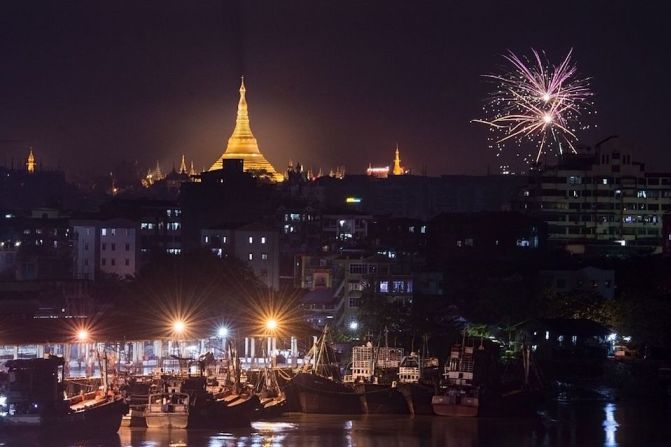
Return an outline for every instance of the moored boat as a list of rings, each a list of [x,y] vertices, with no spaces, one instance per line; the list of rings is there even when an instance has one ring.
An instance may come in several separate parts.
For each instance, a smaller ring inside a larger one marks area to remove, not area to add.
[[[454,344],[451,349],[450,356],[444,367],[443,382],[438,393],[433,396],[431,402],[434,413],[441,416],[464,417],[474,417],[478,415],[480,404],[480,387],[474,383],[474,374],[476,359],[475,348],[472,342],[467,345],[467,340],[464,335],[462,343]],[[481,344],[480,350],[484,349]]]
[[[0,413],[0,430],[5,431],[21,430],[45,432],[68,436],[79,437],[116,433],[120,427],[122,416],[127,410],[126,404],[121,396],[111,395],[105,390],[78,395],[68,399],[64,397],[63,374],[64,360],[59,357],[49,357],[42,359],[28,359],[10,360],[6,364],[9,374],[9,380]]]
[[[312,347],[301,370],[290,381],[285,391],[288,399],[296,404],[298,411],[306,413],[337,414],[359,414],[363,412],[361,401],[361,394],[354,390],[352,386],[340,380],[339,369],[335,361],[335,354],[327,344],[328,327],[325,327],[322,336]]]
[[[188,424],[189,404],[189,396],[185,393],[171,392],[173,393],[161,393],[149,395],[147,405],[144,412],[144,415],[147,427],[152,428],[178,428],[182,429],[187,428]]]

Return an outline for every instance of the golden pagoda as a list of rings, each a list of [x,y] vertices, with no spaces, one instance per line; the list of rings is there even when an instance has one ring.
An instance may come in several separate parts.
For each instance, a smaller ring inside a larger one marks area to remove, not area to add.
[[[395,154],[394,164],[392,172],[393,175],[403,175],[406,173],[405,169],[401,166],[400,154],[399,149],[397,143]]]
[[[34,173],[36,168],[36,162],[31,146],[28,157],[26,165],[28,173]]]
[[[256,138],[253,135],[250,127],[247,103],[245,96],[246,90],[243,77],[241,84],[240,91],[240,98],[237,111],[236,126],[231,136],[228,141],[228,145],[225,151],[219,159],[210,167],[210,171],[222,169],[224,159],[243,159],[243,170],[254,174],[267,175],[274,181],[284,181],[284,176],[276,171],[274,167],[270,164],[260,152]]]

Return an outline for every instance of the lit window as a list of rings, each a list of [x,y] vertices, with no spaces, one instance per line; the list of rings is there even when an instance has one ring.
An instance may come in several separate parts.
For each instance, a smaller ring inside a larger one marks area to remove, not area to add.
[[[261,244],[265,244],[266,242],[266,237],[261,237]]]
[[[116,229],[111,229],[111,235],[116,235]]]
[[[250,236],[248,239],[249,244],[252,244],[253,242],[253,237]]]
[[[253,260],[253,253],[249,253],[248,256],[248,260],[251,260],[249,261]]]
[[[261,259],[265,261],[266,260],[268,260],[268,254],[266,253],[262,253],[261,258]]]
[[[209,243],[209,236],[205,235],[207,236],[204,236],[204,243],[207,244]]]
[[[101,230],[101,234],[102,236],[106,236],[107,234],[107,230],[106,228],[102,228]]]
[[[388,281],[380,281],[379,285],[379,289],[380,293],[388,293],[388,288],[389,284]]]

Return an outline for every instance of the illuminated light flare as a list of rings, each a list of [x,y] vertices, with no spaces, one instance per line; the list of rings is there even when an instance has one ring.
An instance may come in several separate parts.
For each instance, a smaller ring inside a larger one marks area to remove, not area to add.
[[[278,324],[277,320],[273,319],[270,319],[266,321],[265,326],[267,330],[273,331],[278,328]]]

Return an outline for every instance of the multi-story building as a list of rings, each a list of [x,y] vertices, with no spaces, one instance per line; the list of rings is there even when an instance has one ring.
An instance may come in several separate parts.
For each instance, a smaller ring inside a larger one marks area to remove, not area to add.
[[[363,243],[365,243],[368,236],[368,226],[372,216],[352,211],[350,212],[342,212],[332,211],[323,213],[321,220],[322,226],[322,241],[323,247],[327,247],[327,251],[330,250],[335,251],[350,248],[358,247]]]
[[[109,220],[76,220],[72,222],[72,226],[74,234],[74,275],[76,279],[95,280],[99,272],[112,274],[124,278],[135,275],[139,269],[137,242],[137,224],[129,220],[121,219],[111,219]]]
[[[146,262],[153,256],[164,254],[180,254],[182,250],[182,211],[177,202],[166,200],[159,200],[140,199],[136,200],[114,200],[108,203],[103,208],[101,213],[107,217],[127,219],[138,223],[139,227],[137,244],[141,262]]]
[[[201,245],[208,248],[216,255],[222,258],[232,256],[239,259],[247,264],[258,278],[268,287],[277,290],[279,286],[279,234],[271,228],[261,224],[251,223],[252,224],[220,226],[216,228],[202,229],[201,234]]]
[[[131,221],[120,219],[101,222],[100,235],[100,263],[99,265],[100,271],[110,274],[115,274],[122,278],[132,276],[136,273],[136,238],[137,232],[135,223]]]
[[[594,150],[583,154],[565,157],[557,165],[531,175],[527,185],[521,189],[515,203],[516,209],[539,217],[548,223],[548,238],[551,245],[563,247],[573,253],[622,251],[622,247],[641,252],[656,253],[662,251],[662,225],[663,215],[671,210],[671,173],[646,172],[644,164],[634,160],[623,142],[616,138],[612,137],[597,144]]]
[[[411,302],[413,294],[413,278],[411,274],[401,271],[398,265],[387,257],[378,255],[364,257],[358,256],[325,255],[321,256],[302,256],[297,259],[297,285],[310,291],[302,298],[303,308],[307,311],[311,322],[318,321],[324,323],[330,320],[337,326],[346,328],[356,326],[358,318],[358,311],[367,292],[379,294],[391,301]]]

